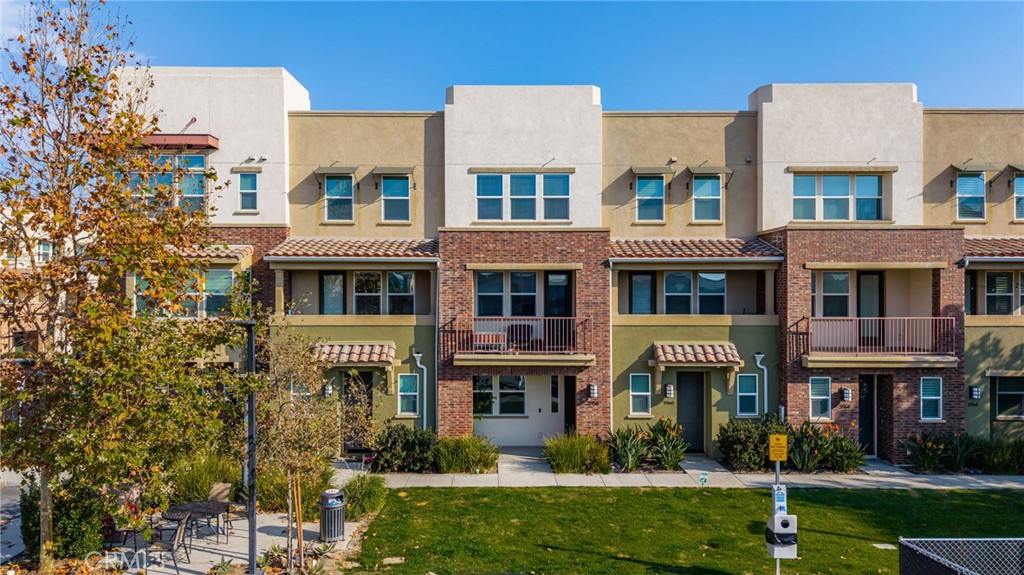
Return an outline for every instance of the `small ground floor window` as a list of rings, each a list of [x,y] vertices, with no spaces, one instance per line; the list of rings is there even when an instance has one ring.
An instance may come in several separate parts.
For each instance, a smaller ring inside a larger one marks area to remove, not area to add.
[[[1024,377],[995,377],[993,385],[995,393],[996,415],[999,418],[1017,418],[1024,419]]]
[[[737,374],[737,415],[744,416],[758,415],[758,378],[757,374]]]
[[[474,415],[526,415],[526,376],[506,376],[478,375],[473,377]]]
[[[650,374],[630,374],[630,414],[647,415],[651,413],[651,378]]]
[[[814,419],[831,420],[831,377],[810,377],[810,417]]]
[[[922,377],[920,385],[921,403],[921,411],[920,415],[922,420],[942,420],[942,379],[939,377]]]
[[[398,374],[398,411],[399,415],[418,415],[419,403],[419,393],[420,387],[418,374]]]

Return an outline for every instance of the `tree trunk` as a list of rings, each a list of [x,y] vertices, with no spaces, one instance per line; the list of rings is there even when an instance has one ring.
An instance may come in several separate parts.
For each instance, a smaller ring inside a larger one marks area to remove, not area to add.
[[[53,518],[53,503],[51,495],[51,479],[50,472],[44,468],[39,473],[40,510],[39,517],[40,541],[39,570],[40,575],[51,575],[54,569],[53,560],[52,522]]]
[[[292,523],[293,513],[293,487],[291,469],[288,467],[287,474],[287,563],[287,573],[290,575],[293,571],[293,549],[292,545],[293,537]]]
[[[296,468],[295,475],[295,483],[297,507],[296,508],[297,513],[296,517],[297,531],[297,545],[299,556],[299,565],[300,569],[304,567],[304,552],[303,529],[302,504],[302,500],[301,479],[300,470]]]

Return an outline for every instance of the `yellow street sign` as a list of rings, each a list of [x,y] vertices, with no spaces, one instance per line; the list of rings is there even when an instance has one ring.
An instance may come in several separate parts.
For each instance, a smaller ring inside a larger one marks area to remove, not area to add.
[[[784,462],[787,460],[788,444],[788,439],[786,434],[771,434],[769,437],[769,460],[774,461]]]

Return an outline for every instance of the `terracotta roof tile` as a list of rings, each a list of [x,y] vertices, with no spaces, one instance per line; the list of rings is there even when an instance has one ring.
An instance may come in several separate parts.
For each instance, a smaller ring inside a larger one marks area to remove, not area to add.
[[[315,346],[314,350],[318,361],[337,364],[384,363],[393,363],[397,346],[393,342],[379,343],[343,343],[325,343]]]
[[[221,244],[217,245],[212,245],[202,248],[181,251],[189,258],[202,259],[230,259],[238,261],[253,254],[253,246],[249,245],[234,245]]]
[[[671,363],[675,364],[682,363],[705,364],[703,363],[732,364],[739,365],[741,361],[737,349],[734,344],[726,342],[724,343],[658,343],[654,344],[655,359],[658,364]]]
[[[685,258],[692,259],[715,258],[743,258],[778,257],[782,255],[780,251],[760,239],[722,238],[689,238],[685,239],[638,239],[612,240],[612,258]]]
[[[438,245],[436,240],[418,239],[356,239],[319,237],[315,238],[301,237],[293,237],[287,239],[267,252],[266,257],[334,257],[357,258],[434,258],[438,256]]]
[[[1024,237],[968,237],[964,239],[964,247],[965,255],[969,257],[1020,257],[1024,258]]]

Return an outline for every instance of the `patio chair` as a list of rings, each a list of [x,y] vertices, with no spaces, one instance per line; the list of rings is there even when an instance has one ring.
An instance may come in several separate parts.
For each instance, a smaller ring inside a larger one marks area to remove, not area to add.
[[[219,543],[219,534],[222,529],[227,532],[226,526],[228,521],[227,517],[230,512],[230,496],[233,486],[229,483],[215,483],[211,485],[207,500],[211,502],[222,503],[224,506],[224,511],[220,513],[216,516],[217,524],[217,540]],[[212,518],[207,518],[207,526],[212,528]]]
[[[171,556],[176,572],[180,575],[180,571],[176,557],[176,554],[180,548],[185,551],[186,559],[190,564],[190,556],[188,547],[185,544],[185,532],[190,520],[190,515],[186,514],[178,524],[174,531],[173,539],[169,541],[161,539],[155,541],[151,543],[150,548],[160,552],[168,552]]]

